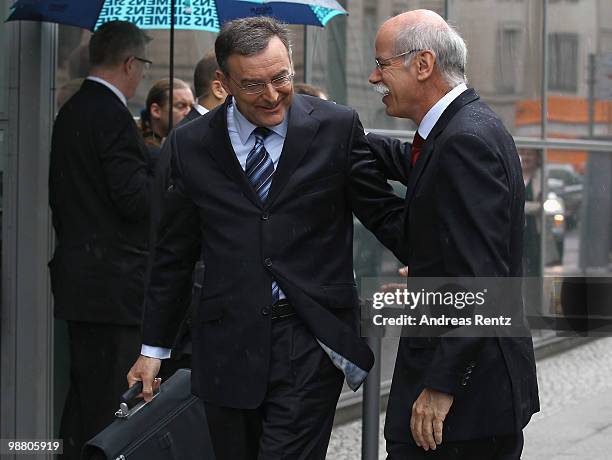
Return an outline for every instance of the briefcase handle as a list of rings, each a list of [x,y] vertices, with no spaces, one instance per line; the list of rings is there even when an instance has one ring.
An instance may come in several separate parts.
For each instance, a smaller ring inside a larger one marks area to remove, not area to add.
[[[136,398],[142,391],[143,385],[141,381],[135,384],[121,395],[119,409],[114,413],[117,418],[127,419],[131,417],[146,405],[158,396],[160,389],[154,392],[152,400],[148,402],[141,398]]]

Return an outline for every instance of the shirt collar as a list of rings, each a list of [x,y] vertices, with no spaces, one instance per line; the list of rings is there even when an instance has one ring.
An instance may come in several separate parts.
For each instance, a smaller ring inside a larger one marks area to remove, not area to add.
[[[89,80],[94,81],[103,85],[110,89],[121,101],[126,107],[127,105],[127,99],[123,93],[116,87],[107,81],[95,76],[87,76],[86,79]]]
[[[425,140],[435,125],[446,109],[460,94],[467,90],[467,87],[465,83],[461,83],[455,87],[443,97],[430,109],[422,120],[418,128],[419,135]]]
[[[257,126],[250,122],[239,110],[237,106],[232,100],[228,108],[234,118],[235,124],[241,141],[244,146],[252,133],[257,127]],[[288,127],[288,116],[285,116],[284,120],[279,124],[275,126],[269,127],[270,130],[285,139]]]
[[[197,112],[201,115],[202,115],[206,114],[209,110],[203,106],[198,103],[197,103],[193,106]]]

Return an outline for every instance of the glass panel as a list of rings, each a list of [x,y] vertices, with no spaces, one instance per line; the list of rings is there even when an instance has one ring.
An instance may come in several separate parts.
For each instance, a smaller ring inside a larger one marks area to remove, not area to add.
[[[8,48],[5,46],[0,49],[0,119],[7,117],[8,91]],[[0,43],[7,43],[8,38],[7,35],[7,25],[2,19],[0,22]],[[2,2],[0,5],[0,17],[4,18],[8,16],[7,2]]]
[[[550,2],[548,10],[548,133],[549,137],[558,137],[575,139],[596,137],[611,139],[612,132],[612,3],[593,0],[557,0]]]
[[[462,0],[449,0],[448,20],[456,27],[468,44],[468,58],[467,73],[469,85],[475,88],[482,98],[499,115],[510,132],[518,136],[541,137],[541,104],[542,46],[541,42],[542,14],[542,2],[536,1],[482,0],[473,8],[474,2]]]
[[[548,150],[545,168],[546,173],[547,201],[543,204],[547,220],[544,250],[545,273],[559,275],[606,275],[612,272],[612,152],[589,152],[585,150],[562,151]]]
[[[4,174],[6,163],[6,157],[7,153],[6,148],[7,141],[6,130],[2,127],[0,127],[0,261],[2,261],[3,223],[4,197]],[[0,262],[0,269],[2,264]]]

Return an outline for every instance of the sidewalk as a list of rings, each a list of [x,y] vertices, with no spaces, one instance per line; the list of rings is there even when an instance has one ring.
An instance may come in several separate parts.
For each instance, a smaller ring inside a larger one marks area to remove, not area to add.
[[[595,460],[612,459],[612,338],[605,338],[578,347],[555,356],[537,361],[538,378],[542,411],[535,415],[525,431],[525,447],[522,460]],[[361,420],[334,428],[328,452],[327,460],[357,460],[361,458]],[[382,434],[384,415],[379,419],[381,424],[379,459],[385,459],[384,441]]]

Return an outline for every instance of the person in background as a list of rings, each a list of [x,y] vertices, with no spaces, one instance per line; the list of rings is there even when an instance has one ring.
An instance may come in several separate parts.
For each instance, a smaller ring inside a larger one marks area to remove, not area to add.
[[[67,82],[60,87],[57,91],[56,96],[56,109],[59,111],[64,104],[80,89],[84,80],[83,78],[77,78]]]
[[[196,65],[194,72],[194,86],[196,97],[196,102],[185,118],[183,124],[197,118],[223,103],[227,97],[227,93],[223,87],[222,83],[217,79],[216,74],[218,67],[214,52],[210,52],[203,57]]]
[[[141,112],[140,128],[144,139],[152,158],[157,159],[159,156],[163,140],[168,136],[170,125],[170,111],[169,102],[170,80],[166,78],[154,83],[147,95],[145,108]],[[175,126],[184,118],[191,109],[194,102],[193,94],[188,84],[182,80],[178,79],[174,79],[173,87],[172,116],[172,125]]]
[[[525,186],[525,225],[523,246],[524,272],[524,276],[541,276],[541,221],[540,217],[542,184],[541,183],[541,157],[538,149],[521,149],[519,153],[520,155],[523,174],[523,179]]]
[[[302,94],[320,98],[320,99],[327,100],[329,99],[326,93],[320,88],[316,86],[304,83],[294,83],[294,89],[297,94]]]
[[[375,40],[375,67],[368,79],[381,95],[388,115],[413,120],[417,128],[407,169],[405,150],[400,142],[378,141],[373,133],[367,138],[387,178],[402,181],[407,187],[403,232],[408,250],[409,278],[497,278],[495,286],[521,277],[524,216],[524,186],[519,158],[513,139],[499,118],[466,83],[467,48],[461,36],[436,13],[428,10],[414,10],[392,17],[380,27]],[[492,337],[435,335],[435,330],[429,336],[400,338],[385,422],[385,435],[388,460],[423,459],[463,460],[486,459],[519,459],[523,448],[523,429],[539,407],[535,361],[532,340],[529,336]],[[519,287],[506,293],[509,308],[524,309]]]
[[[61,106],[53,127],[49,177],[49,200],[57,245],[49,265],[55,318],[67,321],[70,353],[70,386],[63,412],[59,435],[64,441],[63,459],[79,459],[82,445],[111,422],[120,396],[125,390],[125,374],[130,366],[128,362],[140,348],[144,281],[148,251],[150,196],[153,174],[149,156],[127,104],[134,95],[150,62],[146,57],[147,35],[131,22],[114,21],[103,24],[93,35],[89,43],[91,71],[78,91]]]

